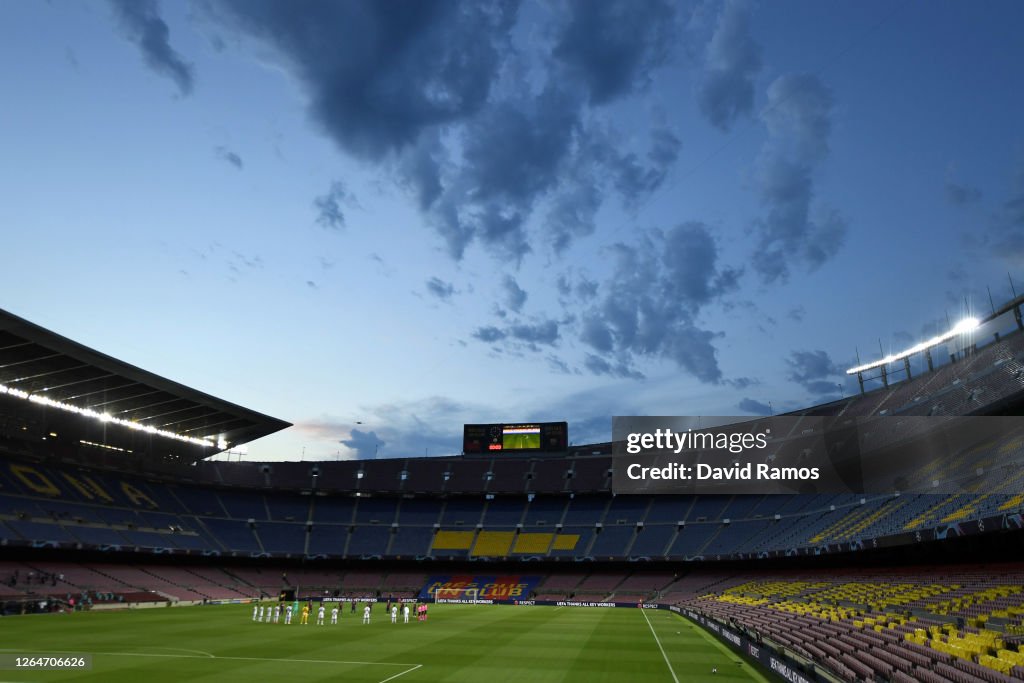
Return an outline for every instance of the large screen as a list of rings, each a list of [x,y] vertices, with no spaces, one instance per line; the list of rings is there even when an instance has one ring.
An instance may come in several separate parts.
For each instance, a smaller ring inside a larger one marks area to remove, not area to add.
[[[549,423],[464,424],[464,437],[463,454],[485,454],[545,452],[563,452],[568,448],[567,422]]]

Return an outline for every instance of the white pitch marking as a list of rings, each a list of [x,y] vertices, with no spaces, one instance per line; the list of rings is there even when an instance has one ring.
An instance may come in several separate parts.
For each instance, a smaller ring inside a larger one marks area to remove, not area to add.
[[[208,652],[200,650],[192,649],[181,648],[165,647],[156,647],[155,649],[169,650],[192,653],[202,655],[208,658],[216,658],[216,656]]]
[[[679,680],[675,673],[673,668],[651,623],[646,613],[646,609],[641,609],[643,615],[660,650],[665,662],[668,667],[673,679],[675,683],[679,683]]]
[[[324,664],[365,665],[379,665],[411,667],[415,668],[423,666],[422,664],[387,662],[309,659],[227,656],[211,655],[207,653],[202,655],[188,654],[155,653],[137,652],[90,652],[90,655],[155,657],[162,658],[200,658],[204,659],[211,658],[223,660],[244,661],[267,661]],[[6,650],[0,648],[0,652]]]
[[[379,682],[380,683],[386,683],[406,674],[416,670],[422,667],[422,664],[418,664],[407,670],[394,675]]]

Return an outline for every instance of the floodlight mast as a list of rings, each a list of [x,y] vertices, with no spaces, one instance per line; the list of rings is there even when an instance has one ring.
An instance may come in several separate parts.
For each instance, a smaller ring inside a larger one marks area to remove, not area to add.
[[[865,393],[865,381],[864,372],[878,368],[884,385],[888,387],[888,366],[902,360],[907,379],[911,379],[910,357],[923,353],[929,373],[934,370],[931,350],[937,346],[956,338],[974,334],[984,324],[996,319],[1012,310],[1018,331],[1024,330],[1024,320],[1022,320],[1021,307],[1024,302],[1024,295],[1016,297],[984,318],[966,317],[954,325],[946,332],[908,348],[898,353],[886,355],[879,360],[857,366],[847,370],[845,374],[857,376],[861,394]],[[996,342],[1000,338],[997,331],[994,335]]]

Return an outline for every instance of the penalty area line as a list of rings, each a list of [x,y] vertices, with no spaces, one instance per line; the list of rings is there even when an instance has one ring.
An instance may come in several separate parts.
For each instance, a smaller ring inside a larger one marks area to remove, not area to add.
[[[659,638],[652,625],[646,613],[646,610],[642,608],[641,610],[644,617],[656,642],[675,683],[679,683],[679,680],[675,673],[673,668],[663,648]]]
[[[411,668],[394,675],[383,680],[378,683],[387,683],[404,675],[420,668],[424,665],[418,664]]]

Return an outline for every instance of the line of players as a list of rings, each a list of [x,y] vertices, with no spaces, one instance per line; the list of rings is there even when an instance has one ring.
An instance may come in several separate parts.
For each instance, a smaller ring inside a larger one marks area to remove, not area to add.
[[[252,621],[278,624],[282,614],[282,605],[268,606],[254,604]],[[385,613],[390,613],[392,623],[397,623],[400,606],[403,619],[403,623],[409,623],[410,607],[408,603],[398,603],[392,604],[389,600]],[[285,625],[291,625],[293,613],[298,610],[298,602],[286,605],[283,612]],[[300,618],[300,624],[308,625],[310,614],[313,608],[312,602],[308,601],[301,609]],[[316,625],[324,625],[326,607],[322,602],[317,610]],[[427,621],[427,604],[416,605],[418,621]],[[337,625],[340,611],[339,605],[336,603],[331,610],[331,625]],[[363,609],[363,624],[369,624],[371,617],[371,606],[368,602]],[[352,601],[352,611],[355,611],[355,601]]]

